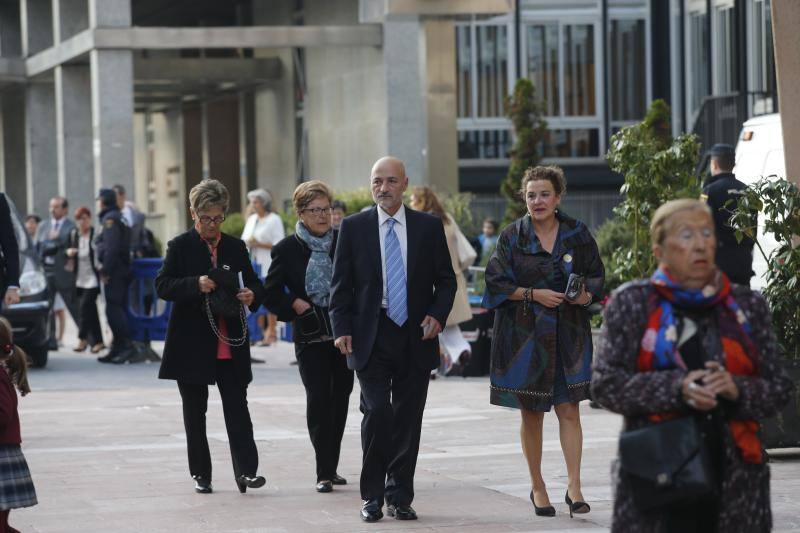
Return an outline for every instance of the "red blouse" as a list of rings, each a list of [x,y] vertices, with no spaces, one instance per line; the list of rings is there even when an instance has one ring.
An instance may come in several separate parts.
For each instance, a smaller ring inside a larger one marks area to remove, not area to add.
[[[217,355],[217,360],[231,360],[232,356],[230,346],[218,338]],[[212,264],[216,269],[217,263],[217,251],[221,239],[217,239],[214,243],[204,240],[209,249]],[[224,337],[228,337],[228,327],[223,317],[217,317],[219,333]]]

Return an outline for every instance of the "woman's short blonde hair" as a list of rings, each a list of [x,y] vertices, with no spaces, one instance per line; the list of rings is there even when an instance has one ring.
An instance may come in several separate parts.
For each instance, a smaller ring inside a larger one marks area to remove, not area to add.
[[[204,212],[215,206],[221,207],[226,214],[229,206],[229,194],[227,188],[219,181],[212,179],[204,179],[190,190],[189,197],[190,205],[195,212]]]
[[[298,214],[317,198],[327,198],[330,203],[334,200],[330,189],[325,183],[319,180],[312,180],[301,184],[296,187],[292,199],[294,209]]]
[[[686,198],[682,199],[672,200],[661,205],[654,213],[650,226],[650,233],[652,244],[662,244],[667,235],[678,220],[675,215],[689,211],[702,211],[712,218],[712,212],[708,205],[704,202],[697,199]]]

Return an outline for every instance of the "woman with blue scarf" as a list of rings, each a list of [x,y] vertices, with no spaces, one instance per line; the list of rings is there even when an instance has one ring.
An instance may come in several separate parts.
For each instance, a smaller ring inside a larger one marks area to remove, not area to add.
[[[709,459],[702,471],[707,481],[698,489],[699,483],[663,483],[663,476],[675,466],[652,459],[661,453],[658,445],[627,454],[620,445],[620,468],[615,468],[616,488],[611,532],[766,532],[771,530],[769,471],[760,436],[758,421],[772,416],[789,400],[793,385],[780,364],[769,310],[762,296],[746,286],[734,284],[715,265],[716,240],[710,207],[698,200],[684,199],[667,202],[655,211],[651,225],[652,248],[659,267],[650,279],[636,280],[616,289],[606,307],[594,365],[591,389],[594,398],[605,407],[624,416],[624,439],[637,435],[662,435],[666,422],[683,429],[678,437],[699,443],[687,448]],[[648,498],[653,481],[637,469],[639,464],[662,463],[654,481],[659,484],[658,498]],[[679,466],[686,463],[678,450],[675,454]],[[701,479],[694,469],[692,479]],[[672,444],[671,453],[681,448]]]
[[[331,492],[334,485],[344,485],[347,481],[337,473],[341,443],[348,412],[349,397],[353,387],[354,375],[347,367],[346,360],[334,345],[328,310],[333,258],[338,232],[331,228],[331,209],[332,195],[329,188],[321,181],[313,180],[299,185],[293,193],[293,206],[299,219],[296,225],[296,233],[283,239],[271,249],[272,261],[265,282],[266,297],[264,305],[277,314],[279,320],[293,323],[293,337],[298,365],[307,396],[307,425],[316,457],[317,492]]]

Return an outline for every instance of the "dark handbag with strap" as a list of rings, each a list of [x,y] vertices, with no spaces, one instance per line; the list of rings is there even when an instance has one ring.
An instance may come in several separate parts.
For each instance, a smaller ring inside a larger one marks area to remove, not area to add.
[[[694,416],[686,416],[646,427],[623,432],[620,437],[619,452],[621,474],[630,485],[635,504],[641,509],[648,511],[663,509],[685,503],[706,499],[713,496],[715,492],[714,476],[708,451],[698,422]]]
[[[302,314],[297,316],[294,321],[294,328],[293,341],[299,344],[303,344],[320,340],[326,338],[331,338],[333,334],[329,316],[327,308],[323,308],[312,304],[311,307]]]
[[[208,272],[208,277],[217,284],[217,288],[211,292],[204,295],[204,304],[211,328],[219,339],[230,346],[242,346],[247,340],[248,332],[243,304],[236,298],[239,288],[237,275],[229,270],[214,268]],[[241,323],[242,337],[230,338],[220,332],[215,317],[224,319],[228,323]]]

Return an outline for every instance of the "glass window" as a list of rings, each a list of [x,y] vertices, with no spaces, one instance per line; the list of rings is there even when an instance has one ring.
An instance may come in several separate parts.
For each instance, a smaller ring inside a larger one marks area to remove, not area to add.
[[[559,73],[558,28],[557,24],[542,25],[528,26],[526,39],[527,53],[527,76],[532,82],[538,95],[545,103],[546,114],[550,116],[560,115],[560,106],[558,80]]]
[[[752,39],[751,48],[753,52],[752,59],[751,90],[757,93],[765,93],[757,96],[770,97],[776,90],[775,72],[770,0],[757,0],[753,2],[752,19]]]
[[[471,37],[470,26],[466,25],[457,25],[455,29],[456,34],[457,70],[456,82],[457,88],[457,117],[468,117],[472,116],[472,89],[471,46]]]
[[[511,148],[511,135],[510,130],[505,129],[495,130],[480,130],[458,131],[458,159],[506,159]]]
[[[645,20],[611,20],[609,32],[609,91],[610,117],[612,121],[619,121],[640,120],[645,115],[646,109],[647,88],[646,83],[646,67]]]
[[[540,151],[542,157],[553,158],[594,157],[599,156],[599,129],[554,129],[548,131]]]
[[[734,92],[736,88],[737,61],[735,55],[734,38],[735,32],[733,7],[716,7],[715,12],[715,94],[725,94]]]
[[[698,110],[704,97],[710,94],[710,84],[708,67],[709,63],[709,54],[707,36],[707,16],[705,12],[694,12],[689,15],[688,33],[689,43],[686,51],[688,68],[691,78],[689,89],[690,114]]]
[[[564,88],[565,114],[569,116],[590,116],[596,114],[595,97],[595,68],[594,45],[594,25],[564,25],[563,30],[564,56]]]
[[[508,78],[507,74],[508,60],[508,39],[506,26],[499,26],[477,25],[476,31],[477,70],[478,74],[478,102],[477,117],[499,117],[504,115],[504,99],[508,92]]]

